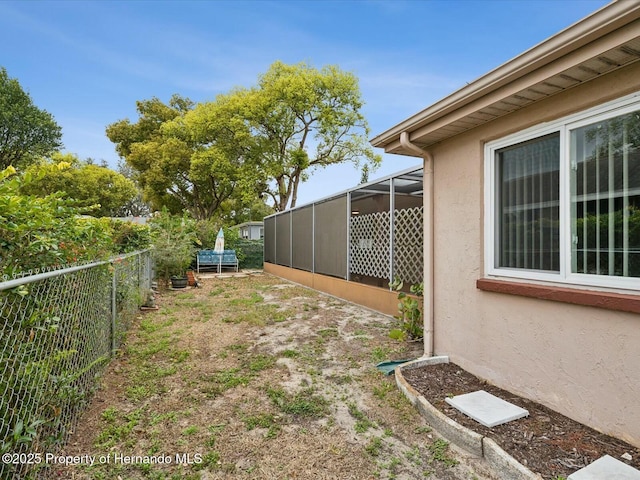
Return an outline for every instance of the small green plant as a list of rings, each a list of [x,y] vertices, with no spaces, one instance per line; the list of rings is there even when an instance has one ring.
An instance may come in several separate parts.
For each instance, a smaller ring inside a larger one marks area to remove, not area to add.
[[[325,328],[327,329],[322,329],[317,332],[322,338],[334,337],[338,337],[339,333],[337,329],[333,328]]]
[[[29,425],[25,426],[22,420],[18,420],[15,425],[10,435],[9,441],[4,440],[0,446],[1,453],[7,453],[12,448],[20,447],[25,444],[31,444],[37,436],[37,427],[45,422],[42,420],[37,420]]]
[[[399,302],[398,309],[399,313],[395,317],[399,322],[399,327],[392,330],[389,335],[391,338],[399,340],[415,340],[423,338],[423,313],[420,299],[423,295],[424,289],[424,282],[410,286],[410,295],[403,291],[404,286],[404,282],[397,278],[389,284],[391,289],[398,292],[398,298]]]
[[[419,426],[415,428],[414,431],[417,434],[421,434],[430,433],[432,430],[432,428],[428,426]]]
[[[266,369],[270,368],[275,365],[276,358],[272,356],[262,354],[258,354],[250,358],[248,362],[245,366],[252,372],[256,373]]]
[[[190,436],[196,434],[199,430],[199,428],[197,426],[193,425],[188,427],[182,431],[182,435],[186,436]]]
[[[389,478],[396,478],[396,475],[398,467],[402,465],[402,461],[398,458],[394,457],[392,457],[386,467],[389,472]]]
[[[300,356],[300,351],[288,349],[281,352],[281,355],[286,358],[295,358]]]
[[[220,464],[220,455],[217,451],[213,451],[206,454],[202,457],[202,461],[193,465],[192,468],[195,471],[199,471],[205,469],[212,469],[217,468]]]
[[[243,422],[249,431],[259,427],[262,428],[267,428],[271,426],[274,422],[275,418],[273,414],[258,414],[249,416],[243,418]]]
[[[103,411],[101,415],[102,419],[106,421],[108,423],[113,423],[117,420],[119,412],[118,411],[115,407],[112,406],[107,408]]]
[[[275,438],[279,433],[281,428],[277,421],[276,417],[272,414],[264,413],[259,414],[245,417],[244,416],[243,421],[248,431],[258,428],[264,428],[268,429],[266,436],[266,438]]]
[[[135,403],[138,403],[143,400],[147,398],[153,394],[153,391],[146,385],[134,385],[127,388],[125,394],[128,399]]]
[[[103,418],[108,424],[104,429],[100,431],[96,439],[96,446],[103,448],[110,448],[120,442],[127,440],[132,431],[140,422],[142,415],[142,410],[139,409],[127,414],[118,414],[118,421],[114,421],[115,411],[110,411],[105,417],[105,412],[103,412]]]
[[[375,457],[380,455],[382,447],[382,439],[379,437],[373,437],[365,447],[365,451],[370,455]]]
[[[239,368],[234,368],[216,372],[214,374],[201,377],[201,380],[208,382],[199,389],[208,396],[213,398],[218,396],[230,389],[241,385],[246,386],[249,382],[251,378],[248,376],[242,374]]]
[[[422,465],[422,461],[420,452],[418,447],[414,446],[411,450],[405,452],[405,457],[410,461],[416,465]]]
[[[386,398],[389,393],[397,390],[395,384],[389,382],[385,382],[373,388],[373,393],[378,399],[383,400]]]
[[[386,360],[388,360],[389,356],[394,353],[393,349],[386,346],[380,346],[372,348],[371,354],[372,360],[376,363]]]
[[[313,389],[305,389],[293,395],[289,394],[280,387],[274,388],[267,387],[267,395],[271,400],[273,404],[279,408],[284,413],[297,416],[306,417],[314,417],[318,418],[324,416],[327,411],[327,401],[324,397],[314,394]]]
[[[436,439],[430,446],[429,444],[428,450],[430,451],[431,455],[430,463],[437,461],[442,463],[448,467],[452,467],[460,463],[455,459],[449,456],[449,444],[447,441],[440,439]]]
[[[354,430],[358,433],[364,433],[370,429],[370,428],[375,427],[375,423],[370,420],[362,411],[358,409],[357,405],[354,403],[348,403],[348,409],[349,413],[356,421],[354,426]]]

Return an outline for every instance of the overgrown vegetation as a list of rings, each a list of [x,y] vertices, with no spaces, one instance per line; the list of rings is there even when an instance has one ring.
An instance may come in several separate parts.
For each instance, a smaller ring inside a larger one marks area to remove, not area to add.
[[[141,294],[138,278],[138,265],[134,256],[114,263],[95,266],[0,292],[0,312],[4,342],[0,348],[0,391],[4,392],[0,405],[0,453],[36,453],[42,455],[60,448],[96,387],[96,378],[111,356],[114,344],[118,345],[132,314],[140,304]],[[5,461],[0,467],[0,479],[16,475],[22,478],[31,478],[35,473],[31,468],[41,468],[23,462],[17,466]],[[111,292],[114,280],[116,285],[115,296]]]
[[[151,230],[151,236],[154,248],[152,252],[155,264],[156,274],[166,285],[171,277],[183,277],[194,259],[197,246],[199,242],[196,233],[196,226],[194,221],[186,215],[180,217],[169,214],[168,210],[164,210],[155,215],[149,223]]]
[[[62,154],[55,152],[50,159],[43,159],[29,166],[25,172],[33,176],[35,180],[23,186],[23,193],[35,196],[44,196],[58,192],[64,192],[65,197],[75,200],[78,207],[91,207],[86,210],[87,214],[97,217],[116,217],[123,206],[131,201],[137,196],[137,189],[133,181],[104,165],[98,165],[89,160],[82,161],[75,154]]]
[[[395,317],[399,322],[399,327],[394,329],[390,333],[390,337],[399,340],[415,340],[420,339],[424,336],[423,318],[423,314],[421,298],[423,296],[424,284],[422,283],[410,286],[410,296],[403,290],[404,286],[404,282],[397,278],[389,284],[390,288],[398,292],[398,309],[399,313]]]
[[[63,193],[59,192],[43,196],[28,195],[24,193],[25,188],[38,180],[45,172],[27,172],[21,175],[11,166],[0,172],[0,249],[0,275],[12,276],[33,269],[42,269],[61,267],[76,263],[102,260],[119,253],[148,248],[150,241],[147,227],[103,218],[99,219],[83,216],[87,209],[66,198]]]
[[[0,403],[0,451],[15,453],[31,451],[34,444],[42,451],[59,447],[66,437],[70,423],[86,403],[95,385],[95,377],[110,356],[112,336],[118,342],[122,328],[111,329],[112,315],[116,315],[120,327],[126,313],[139,305],[142,294],[137,283],[139,275],[132,277],[128,270],[128,259],[114,265],[104,265],[0,292],[0,313],[4,342],[0,352],[0,391],[5,392]],[[107,259],[117,254],[148,248],[150,240],[147,227],[104,218],[100,219],[83,216],[86,211],[60,192],[42,196],[27,194],[30,186],[43,179],[46,172],[34,168],[21,175],[11,166],[0,172],[0,274],[9,278],[23,276],[31,270],[46,270]],[[114,275],[117,286],[116,295],[112,298],[111,291]],[[0,468],[8,476],[9,464]],[[116,311],[111,311],[115,299]]]

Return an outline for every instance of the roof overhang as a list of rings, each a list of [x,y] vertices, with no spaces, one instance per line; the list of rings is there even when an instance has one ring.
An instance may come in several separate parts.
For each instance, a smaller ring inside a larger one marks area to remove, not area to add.
[[[383,148],[388,153],[418,156],[416,152],[403,147],[400,142],[401,132],[408,132],[411,143],[425,149],[439,142],[474,128],[539,101],[640,60],[640,2],[619,0],[611,3],[448,96],[372,139],[373,146]]]

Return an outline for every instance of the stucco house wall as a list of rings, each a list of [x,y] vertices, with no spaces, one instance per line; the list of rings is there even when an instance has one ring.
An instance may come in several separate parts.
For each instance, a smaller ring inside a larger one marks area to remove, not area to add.
[[[446,355],[465,369],[502,388],[530,398],[597,429],[640,447],[640,275],[635,265],[638,239],[630,219],[638,207],[638,120],[640,116],[640,2],[615,1],[373,138],[372,144],[388,152],[424,158],[425,355]],[[601,225],[607,225],[607,237],[602,244]],[[604,189],[600,178],[609,179]]]
[[[640,90],[640,63],[630,66],[554,96],[431,147],[434,164],[434,353],[445,355],[465,369],[509,391],[526,396],[581,422],[640,446],[640,318],[637,314],[479,290],[475,283],[483,277],[484,207],[484,146],[487,142],[540,123],[556,119]]]

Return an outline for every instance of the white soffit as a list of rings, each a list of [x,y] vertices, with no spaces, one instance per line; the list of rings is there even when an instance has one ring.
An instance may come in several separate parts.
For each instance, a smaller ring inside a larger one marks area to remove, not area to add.
[[[640,60],[640,37],[613,50],[604,53],[581,64],[499,100],[459,119],[435,128],[430,125],[418,129],[411,137],[411,141],[424,148],[493,120],[507,114],[593,79],[609,72]],[[390,153],[399,153],[406,154],[398,143],[384,149]]]
[[[568,480],[640,480],[640,471],[608,455],[607,454],[589,465],[568,476]]]
[[[528,411],[511,403],[497,397],[483,390],[444,399],[446,402],[463,413],[487,427],[493,427],[511,421],[525,417],[529,415]]]

